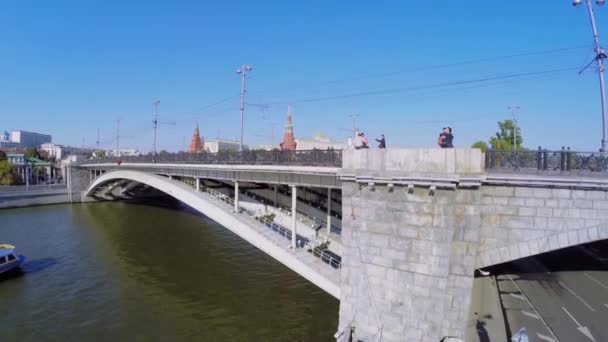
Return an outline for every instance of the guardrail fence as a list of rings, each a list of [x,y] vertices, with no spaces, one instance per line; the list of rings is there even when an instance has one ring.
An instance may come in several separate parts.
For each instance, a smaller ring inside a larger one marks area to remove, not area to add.
[[[557,151],[546,150],[539,147],[539,150],[487,150],[485,156],[485,165],[488,172],[498,171],[503,172],[536,173],[545,173],[549,174],[553,173],[595,176],[608,176],[608,153],[600,152],[581,152],[573,151],[569,148],[563,148]]]

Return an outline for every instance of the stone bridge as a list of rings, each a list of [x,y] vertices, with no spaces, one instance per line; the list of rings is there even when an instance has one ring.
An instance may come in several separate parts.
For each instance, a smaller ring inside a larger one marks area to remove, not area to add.
[[[608,178],[570,172],[514,172],[486,168],[488,162],[480,150],[456,149],[398,149],[343,151],[340,165],[263,165],[125,161],[120,164],[94,160],[70,168],[69,192],[75,201],[129,196],[136,189],[157,189],[186,203],[237,234],[340,300],[339,326],[335,337],[340,341],[438,341],[447,336],[463,338],[471,304],[473,278],[475,270],[558,249],[608,238]],[[289,189],[291,196],[291,226],[269,231],[267,222],[263,224],[239,205],[239,196],[245,196],[244,188],[273,199],[276,206],[278,189]],[[316,215],[327,230],[324,241],[339,245],[340,267],[333,267],[313,241],[300,235],[296,218],[304,213]],[[213,194],[213,185],[225,192]],[[332,220],[341,223],[335,232]]]

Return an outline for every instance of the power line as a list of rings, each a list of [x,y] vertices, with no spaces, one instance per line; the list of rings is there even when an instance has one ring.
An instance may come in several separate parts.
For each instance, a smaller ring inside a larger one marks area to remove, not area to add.
[[[466,80],[447,82],[421,86],[415,86],[371,91],[367,91],[323,97],[295,99],[297,100],[278,102],[271,102],[267,103],[276,105],[283,104],[320,102],[357,97],[380,95],[404,92],[416,90],[441,88],[446,87],[467,84],[487,82],[495,80],[510,79],[522,77],[557,73],[567,71],[577,70],[577,67],[568,67],[570,68],[565,68],[541,71],[535,72],[521,73],[500,75]]]
[[[364,76],[325,81],[319,83],[290,86],[287,89],[296,89],[309,88],[327,85],[338,84],[348,82],[364,80],[387,77],[407,73],[432,70],[455,67],[459,66],[490,62],[502,60],[531,56],[554,54],[562,52],[573,51],[585,49],[589,49],[590,45],[577,45],[579,46],[574,46],[542,50],[518,53],[504,55],[485,57],[460,61],[449,63],[424,66],[409,68],[382,73],[363,75]]]

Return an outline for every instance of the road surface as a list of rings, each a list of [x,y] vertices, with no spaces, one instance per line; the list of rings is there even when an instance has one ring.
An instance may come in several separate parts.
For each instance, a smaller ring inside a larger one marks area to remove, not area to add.
[[[580,246],[573,247],[539,256],[527,258],[497,267],[494,271],[500,272],[496,278],[508,335],[514,335],[522,326],[526,328],[530,341],[559,341],[566,342],[573,341],[592,342],[608,341],[608,240]]]

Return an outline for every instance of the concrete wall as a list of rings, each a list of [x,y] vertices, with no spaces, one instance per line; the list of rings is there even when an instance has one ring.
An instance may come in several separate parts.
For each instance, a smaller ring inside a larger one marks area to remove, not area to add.
[[[0,194],[0,209],[7,208],[12,208],[33,206],[65,203],[69,203],[69,197],[66,189],[52,189],[54,190],[18,192]]]

